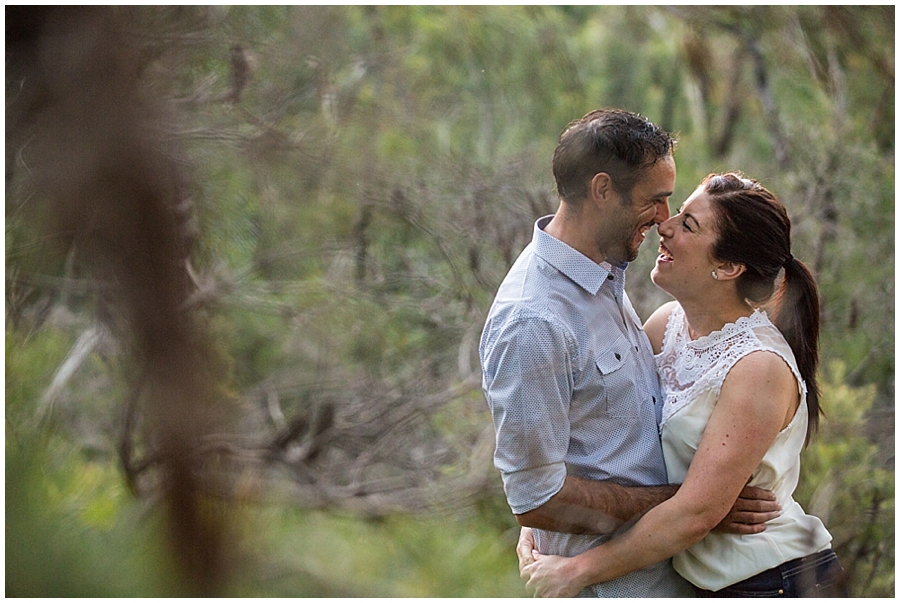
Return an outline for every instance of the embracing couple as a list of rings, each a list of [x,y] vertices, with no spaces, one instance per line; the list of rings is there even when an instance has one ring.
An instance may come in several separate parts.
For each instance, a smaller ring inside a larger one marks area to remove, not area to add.
[[[567,126],[552,158],[560,204],[557,214],[536,221],[533,237],[502,282],[488,316],[480,344],[484,388],[496,432],[495,464],[501,473],[507,500],[522,529],[517,551],[522,576],[536,596],[656,597],[661,596],[846,596],[841,568],[824,524],[791,499],[798,482],[800,451],[815,430],[820,411],[817,386],[819,308],[817,287],[810,271],[791,254],[790,221],[781,202],[759,183],[735,173],[708,176],[671,217],[668,204],[676,178],[673,137],[642,117],[620,110],[597,110]],[[657,226],[661,244],[651,280],[675,299],[661,307],[642,325],[624,290],[625,271],[650,228]]]

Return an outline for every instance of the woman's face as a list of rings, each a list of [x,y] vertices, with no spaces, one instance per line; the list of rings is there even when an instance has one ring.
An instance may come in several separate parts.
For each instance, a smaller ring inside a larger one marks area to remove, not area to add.
[[[714,281],[712,273],[716,268],[717,264],[712,256],[712,250],[718,238],[715,222],[715,217],[711,202],[703,188],[699,187],[684,203],[678,213],[657,226],[660,237],[659,255],[651,274],[651,279],[659,287],[677,299],[702,294]]]

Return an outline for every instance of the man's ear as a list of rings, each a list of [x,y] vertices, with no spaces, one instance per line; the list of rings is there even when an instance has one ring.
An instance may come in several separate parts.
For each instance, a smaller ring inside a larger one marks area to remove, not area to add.
[[[610,175],[604,172],[598,172],[592,179],[590,183],[589,193],[592,201],[596,202],[601,200],[605,202],[613,191],[612,181]]]
[[[727,280],[736,278],[746,271],[746,265],[728,262],[719,265],[716,270],[718,276],[718,280]]]

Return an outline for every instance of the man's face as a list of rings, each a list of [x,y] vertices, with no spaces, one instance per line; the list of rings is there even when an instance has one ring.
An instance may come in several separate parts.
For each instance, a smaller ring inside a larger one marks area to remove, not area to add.
[[[614,264],[620,264],[633,261],[637,258],[639,248],[644,239],[646,231],[669,218],[668,198],[673,194],[676,172],[674,158],[669,155],[658,161],[644,173],[627,195],[618,195],[620,202],[610,213],[610,219],[598,234],[602,250],[605,246],[606,260]]]

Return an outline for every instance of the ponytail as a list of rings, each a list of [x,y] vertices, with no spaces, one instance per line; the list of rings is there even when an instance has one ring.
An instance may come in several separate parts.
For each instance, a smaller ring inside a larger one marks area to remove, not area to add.
[[[791,256],[784,266],[784,277],[772,301],[773,324],[780,330],[793,351],[800,374],[807,386],[807,403],[809,418],[806,440],[807,445],[818,429],[819,417],[823,415],[819,401],[819,391],[817,381],[818,357],[818,341],[820,324],[819,298],[817,285],[811,272],[806,265]]]

